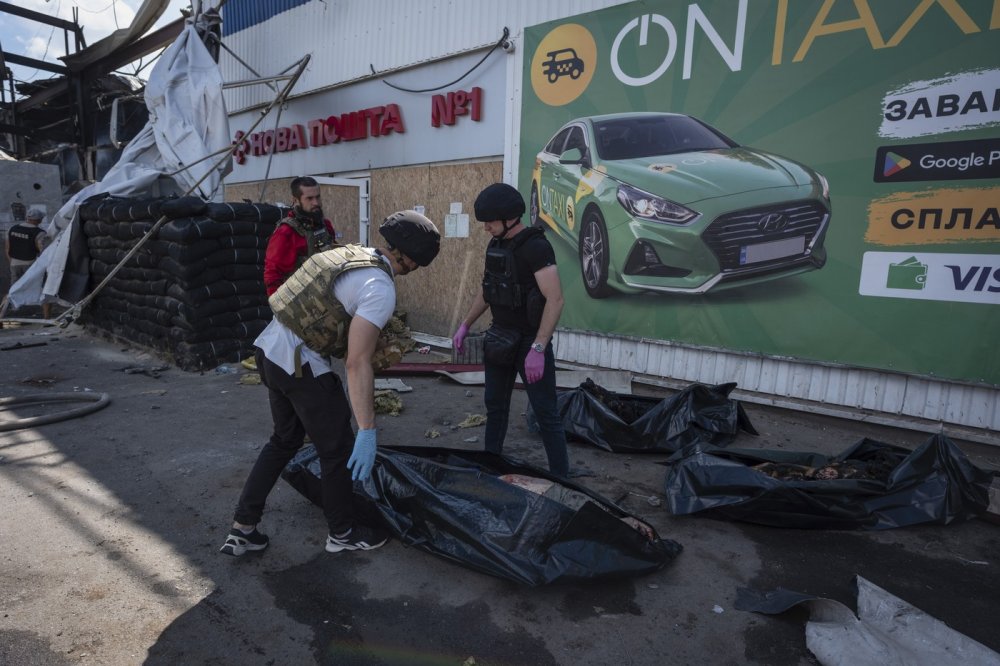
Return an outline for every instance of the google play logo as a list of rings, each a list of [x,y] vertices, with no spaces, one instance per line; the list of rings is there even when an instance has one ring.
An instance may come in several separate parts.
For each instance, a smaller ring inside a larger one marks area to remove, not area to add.
[[[985,139],[886,146],[879,147],[875,154],[873,164],[873,182],[891,182],[895,184],[903,182],[965,180],[974,179],[1000,179],[1000,136]]]
[[[910,166],[912,162],[908,159],[893,152],[886,152],[883,173],[884,177],[890,177],[906,168]]]

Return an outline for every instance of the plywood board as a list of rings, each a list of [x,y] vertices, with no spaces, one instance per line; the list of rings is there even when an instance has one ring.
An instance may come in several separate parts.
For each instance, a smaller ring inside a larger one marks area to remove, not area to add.
[[[470,234],[468,238],[443,237],[440,254],[432,265],[397,281],[397,302],[399,307],[408,313],[408,323],[411,329],[438,336],[450,337],[467,311],[481,287],[485,249],[489,239],[481,225],[470,220]],[[472,214],[476,197],[483,188],[502,179],[502,162],[498,162],[411,167],[380,170],[371,174],[371,216],[373,228],[388,215],[398,210],[424,206],[424,212],[444,233],[444,217],[450,212],[452,203],[461,202],[463,211]],[[475,330],[481,330],[489,325],[489,314],[482,316]]]

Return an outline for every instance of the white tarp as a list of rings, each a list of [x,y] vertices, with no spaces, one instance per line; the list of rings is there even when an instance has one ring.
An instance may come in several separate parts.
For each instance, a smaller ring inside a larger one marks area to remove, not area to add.
[[[822,666],[1000,666],[1000,654],[951,628],[944,623],[860,576],[856,576],[857,592],[857,615],[849,608],[836,600],[817,597],[780,588],[763,593],[747,589],[738,590],[735,608],[770,614],[782,613],[795,606],[806,606],[810,617],[805,629],[807,646]]]
[[[42,303],[44,298],[58,296],[64,276],[73,234],[82,234],[78,211],[81,202],[96,194],[105,193],[120,197],[151,196],[152,185],[158,182],[159,195],[186,193],[204,176],[204,182],[191,194],[215,201],[222,201],[221,181],[231,168],[231,159],[216,167],[221,157],[204,158],[231,145],[228,117],[222,93],[223,81],[220,70],[203,43],[193,22],[189,20],[183,31],[173,43],[165,49],[151,71],[144,96],[149,113],[149,122],[126,147],[120,159],[100,182],[87,186],[71,198],[53,217],[49,233],[57,236],[18,282],[11,286],[8,299],[11,307]],[[221,0],[202,3],[205,10],[220,5]],[[187,164],[191,167],[172,175]]]
[[[810,618],[806,628],[807,646],[823,666],[1000,666],[1000,654],[950,628],[942,622],[857,575],[858,597],[858,613],[857,617],[845,606],[834,600],[820,599],[809,602]]]

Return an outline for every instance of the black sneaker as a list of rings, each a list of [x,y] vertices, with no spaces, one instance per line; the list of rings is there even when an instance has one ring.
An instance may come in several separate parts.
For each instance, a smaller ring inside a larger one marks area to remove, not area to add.
[[[385,544],[389,536],[382,530],[362,525],[356,525],[347,535],[340,537],[329,535],[325,547],[327,552],[335,553],[345,550],[372,550]]]
[[[255,527],[253,531],[249,533],[245,533],[241,530],[237,528],[232,528],[220,550],[221,553],[236,557],[244,555],[248,551],[260,551],[264,549],[268,546],[269,540],[267,536],[259,532]]]

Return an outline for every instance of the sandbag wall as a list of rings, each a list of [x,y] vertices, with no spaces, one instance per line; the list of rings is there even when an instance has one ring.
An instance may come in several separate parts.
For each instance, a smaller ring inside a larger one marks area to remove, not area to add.
[[[136,200],[99,195],[81,204],[80,215],[90,254],[91,289],[95,288],[164,215],[169,219],[109,281],[83,313],[84,323],[157,352],[173,360],[180,369],[199,370],[241,360],[252,353],[252,342],[272,318],[263,282],[263,262],[268,239],[285,211],[269,204],[207,204],[196,197]]]

